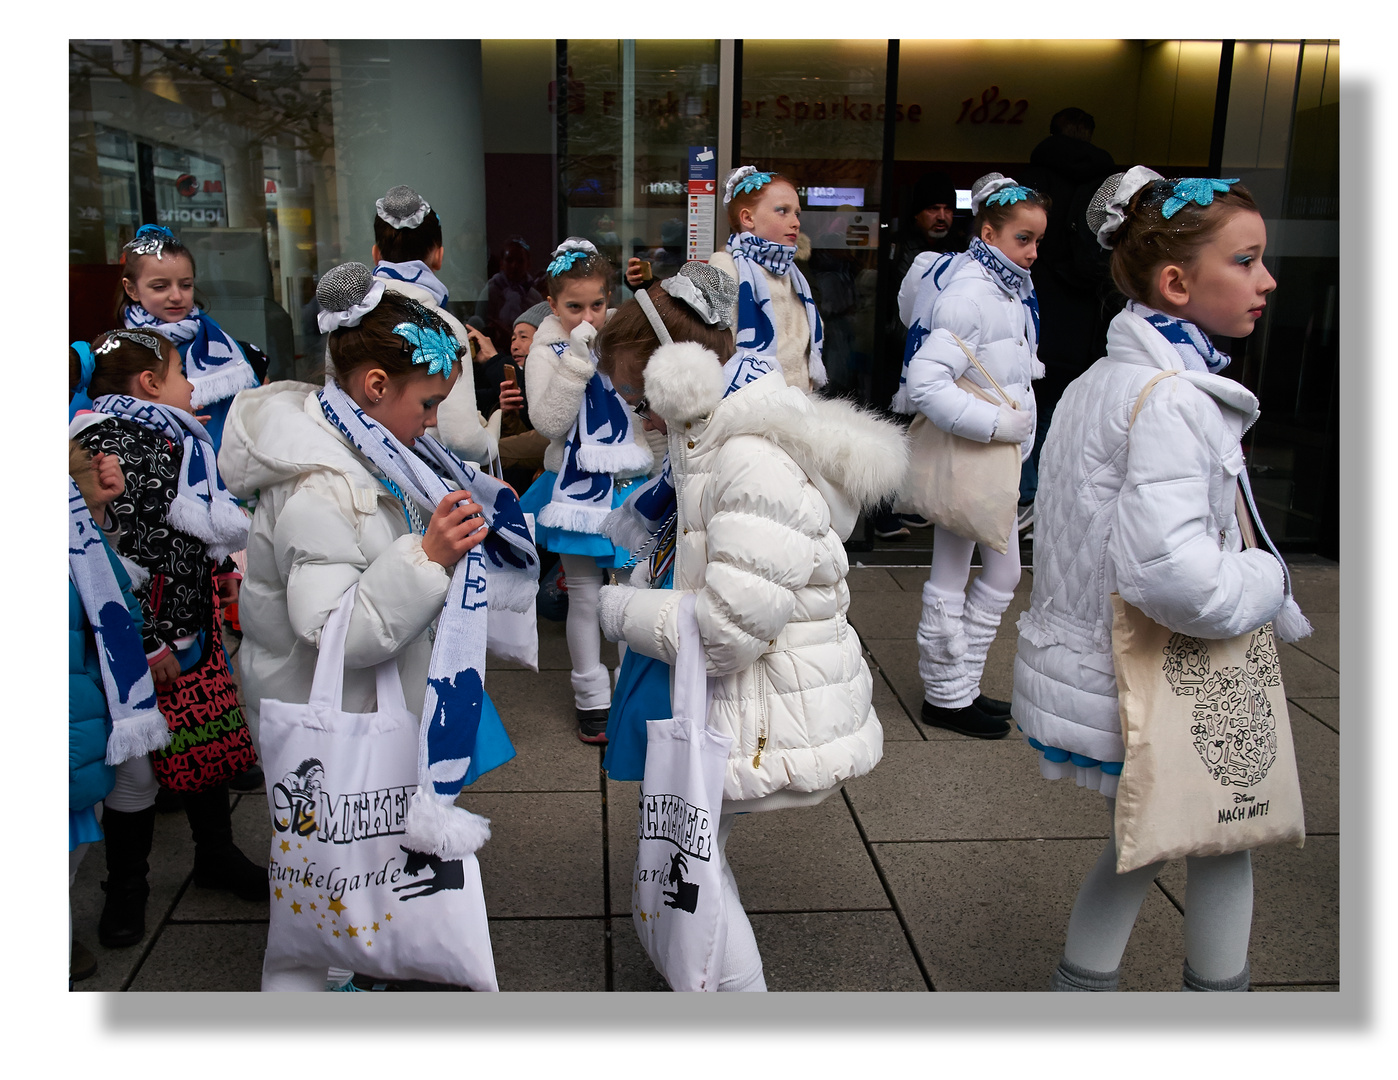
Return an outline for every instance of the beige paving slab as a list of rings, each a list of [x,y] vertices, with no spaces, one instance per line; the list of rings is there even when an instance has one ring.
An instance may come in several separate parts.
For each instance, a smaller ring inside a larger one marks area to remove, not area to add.
[[[1307,831],[1311,834],[1338,833],[1340,828],[1339,805],[1340,771],[1339,764],[1339,734],[1301,710],[1289,709]]]
[[[1339,923],[1339,838],[1335,836],[1309,836],[1303,849],[1276,847],[1260,849],[1252,854],[1254,901],[1249,956],[1253,981],[1264,983],[1330,983],[1339,981],[1338,935]],[[1186,863],[1180,859],[1164,868],[1158,880],[1187,910]]]
[[[890,567],[887,572],[898,584],[905,591],[921,595],[922,585],[927,581],[929,573],[929,566]]]
[[[221,923],[215,924],[170,925],[164,929],[129,988],[134,991],[221,991],[260,992],[263,957],[266,945],[266,924]],[[88,988],[91,980],[77,986]]]
[[[862,639],[865,648],[874,658],[881,672],[896,694],[916,718],[920,713],[921,705],[925,698],[923,683],[917,667],[918,653],[916,641],[911,637],[893,639],[883,638]],[[922,724],[920,720],[914,719],[914,726],[925,740],[958,741],[967,738],[946,730]]]
[[[900,991],[926,992],[927,988],[896,915],[891,911],[868,912],[826,912],[752,915],[750,919],[762,961],[767,989],[772,992],[818,992],[843,991],[877,992]]]
[[[269,903],[243,900],[227,892],[199,887],[191,881],[169,917],[175,920],[240,920],[259,919],[265,922],[269,917]],[[235,843],[252,862],[260,866],[267,866],[274,833],[265,794],[254,793],[237,796],[231,811]],[[189,869],[193,867],[192,844]]]
[[[1302,610],[1308,617],[1319,613],[1340,611],[1340,570],[1338,565],[1328,566],[1305,565],[1290,567],[1293,585],[1293,593]]]
[[[498,985],[501,992],[559,991],[602,991],[606,989],[605,938],[603,921],[599,919],[567,919],[489,920],[489,929]]]
[[[536,673],[525,670],[505,670],[489,673],[488,689],[517,753],[515,758],[481,777],[467,789],[472,792],[529,791],[597,791],[599,782],[599,753],[596,747],[579,741],[574,703],[568,670],[547,669]]]
[[[1049,782],[1040,778],[1034,753],[1022,740],[1009,738],[992,742],[964,739],[959,742],[886,743],[884,759],[871,774],[846,786],[857,815],[871,841],[907,841],[1106,837],[1108,820],[1101,795],[1078,788],[1071,779]]]
[[[861,568],[852,566],[848,573],[846,581],[851,593],[862,592],[900,592],[902,588],[886,568],[868,567]]]
[[[905,592],[852,593],[848,616],[851,624],[862,637],[914,637],[922,606],[921,595]]]
[[[1253,983],[1251,988],[1253,992],[1339,992],[1339,983],[1304,984],[1294,985],[1281,984],[1261,985]]]
[[[1045,991],[1062,951],[1072,906],[1082,879],[1100,853],[1103,842],[1094,840],[1037,842],[876,844],[875,850],[937,991]],[[1148,892],[1123,959],[1122,991],[1170,991],[1179,989],[1183,955],[1182,921],[1177,910],[1158,889]]]
[[[726,850],[746,911],[812,910],[826,911],[855,908],[887,908],[891,906],[843,798],[837,791],[816,807],[742,815],[734,824]]]
[[[1295,645],[1278,641],[1277,646],[1284,688],[1288,697],[1339,697],[1339,677],[1338,672],[1299,650]]]
[[[925,736],[919,726],[908,713],[895,691],[888,683],[872,654],[866,654],[866,661],[870,666],[873,683],[872,702],[883,729],[885,741],[923,741]],[[917,703],[913,701],[913,707],[918,708]]]
[[[1288,696],[1289,703],[1299,707],[1333,730],[1338,732],[1340,728],[1340,703],[1338,698],[1334,697],[1323,698],[1305,697],[1294,697]]]
[[[552,793],[485,793],[462,797],[462,803],[491,820],[492,839],[478,852],[487,912],[494,917],[600,917],[603,913],[601,808],[598,794]]]
[[[1307,614],[1314,631],[1310,636],[1293,643],[1295,648],[1331,668],[1340,671],[1340,616],[1338,612],[1316,612]]]

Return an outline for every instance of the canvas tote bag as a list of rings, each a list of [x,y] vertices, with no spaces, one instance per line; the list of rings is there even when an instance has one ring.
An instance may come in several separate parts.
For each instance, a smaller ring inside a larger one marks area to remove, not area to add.
[[[1020,445],[994,441],[983,443],[944,431],[919,411],[909,426],[910,459],[911,464],[896,510],[916,513],[962,537],[988,545],[1003,555],[1015,533],[1021,469]],[[998,394],[998,398],[963,375],[955,384],[967,393],[997,406],[1004,404],[1018,410],[1018,403],[1010,399],[958,337],[957,344]]]
[[[1114,593],[1112,638],[1125,756],[1116,802],[1115,827],[1118,873],[1187,855],[1220,855],[1277,843],[1304,846],[1304,817],[1288,711],[1272,624],[1228,640],[1200,639],[1169,631]],[[1238,518],[1246,546],[1256,546],[1246,504],[1238,493]],[[1151,389],[1172,371],[1155,376],[1142,390],[1132,414],[1133,423]]]
[[[673,695],[673,718],[646,721],[647,745],[639,808],[637,860],[633,877],[632,920],[642,943],[655,966],[674,991],[717,991],[726,940],[726,924],[723,918],[722,881],[716,842],[726,764],[732,739],[706,728],[709,694],[703,647],[694,613],[694,593],[681,597],[678,625],[679,638]]]
[[[494,992],[497,987],[478,862],[475,855],[449,860],[403,847],[408,802],[418,785],[418,719],[405,706],[396,660],[376,666],[377,710],[369,714],[342,711],[344,646],[357,584],[349,589],[323,628],[310,700],[305,704],[263,699],[259,735],[273,830],[269,865],[271,901],[266,968],[335,967],[387,980],[416,979]]]

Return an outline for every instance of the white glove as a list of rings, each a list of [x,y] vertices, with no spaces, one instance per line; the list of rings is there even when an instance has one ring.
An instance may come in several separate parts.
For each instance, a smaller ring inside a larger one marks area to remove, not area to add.
[[[600,590],[598,608],[600,628],[607,640],[615,642],[621,641],[624,637],[623,626],[625,610],[632,598],[638,590],[633,587],[625,585],[605,585]]]
[[[996,424],[991,436],[992,440],[1010,443],[1021,444],[1030,436],[1033,426],[1032,416],[1028,410],[1017,410],[1001,404]]]
[[[576,358],[593,363],[592,352],[592,347],[598,333],[597,328],[587,321],[583,321],[570,332],[570,350]]]

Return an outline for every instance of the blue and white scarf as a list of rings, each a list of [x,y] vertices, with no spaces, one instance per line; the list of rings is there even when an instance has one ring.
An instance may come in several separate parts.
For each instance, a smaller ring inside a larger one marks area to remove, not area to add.
[[[930,334],[933,327],[932,310],[942,290],[969,257],[964,253],[928,253],[934,256],[926,261],[916,282],[916,291],[906,323],[908,327],[898,389],[891,403],[892,411],[909,416],[917,411],[908,397],[907,384],[910,362]],[[914,282],[905,282],[900,288],[900,293]]]
[[[778,244],[746,233],[730,234],[726,250],[733,257],[739,280],[735,341],[736,355],[762,358],[779,368],[776,328],[770,316],[771,296],[762,268],[778,276],[790,275],[795,292],[804,305],[810,329],[808,362],[812,387],[819,388],[826,384],[827,376],[823,361],[823,327],[806,280],[794,261],[797,247]]]
[[[1128,302],[1127,309],[1142,318],[1153,327],[1167,340],[1180,356],[1186,370],[1218,374],[1231,363],[1231,357],[1216,348],[1204,332],[1193,323],[1163,313],[1133,300]]]
[[[600,531],[618,545],[632,551],[638,550],[663,528],[674,529],[677,500],[668,453],[659,473],[628,496],[623,504],[609,515]],[[756,356],[735,354],[723,366],[724,389],[723,399],[766,375],[780,369],[774,357],[769,359]],[[674,557],[673,536],[661,538],[652,557],[652,580],[659,580],[668,569]]]
[[[985,243],[977,236],[970,241],[966,255],[980,264],[1009,296],[1019,299],[1026,309],[1026,329],[1031,353],[1036,353],[1040,326],[1040,317],[1037,296],[1029,270],[1013,263],[999,249]]]
[[[475,851],[489,835],[486,820],[454,805],[470,768],[483,713],[488,607],[524,612],[537,593],[538,557],[514,492],[506,485],[465,463],[429,435],[416,440],[414,453],[358,407],[330,376],[318,397],[324,415],[374,467],[429,516],[448,492],[465,488],[482,507],[481,517],[490,530],[486,540],[457,561],[435,634],[420,728],[418,789],[409,807],[406,836],[413,849],[457,859]]]
[[[599,534],[602,523],[612,509],[614,477],[617,473],[637,474],[647,472],[654,462],[649,448],[634,441],[629,409],[607,376],[595,370],[585,388],[580,408],[565,440],[563,462],[556,478],[550,502],[539,511],[538,524],[548,527],[592,534]],[[567,338],[551,345],[559,357],[571,347]]]
[[[423,261],[413,260],[408,262],[398,263],[382,261],[375,266],[372,272],[373,276],[388,280],[414,284],[423,288],[430,292],[434,298],[438,307],[444,308],[448,301],[448,292],[445,286],[430,268]]]
[[[184,364],[185,375],[193,385],[192,408],[199,409],[234,396],[238,391],[257,386],[257,377],[238,343],[209,316],[196,306],[185,319],[172,323],[162,322],[138,304],[128,304],[124,310],[125,327],[154,330],[177,345]]]
[[[107,704],[114,724],[107,743],[106,764],[114,765],[168,745],[170,735],[168,724],[157,706],[157,696],[144,651],[141,634],[127,606],[100,533],[75,482],[70,479],[70,529],[69,574],[94,634]]]
[[[249,528],[248,517],[224,485],[218,472],[214,446],[204,425],[191,414],[173,407],[124,395],[99,396],[92,404],[96,412],[131,420],[181,446],[182,457],[176,495],[166,513],[166,520],[173,527],[204,542],[209,556],[217,565],[232,553],[245,549]]]

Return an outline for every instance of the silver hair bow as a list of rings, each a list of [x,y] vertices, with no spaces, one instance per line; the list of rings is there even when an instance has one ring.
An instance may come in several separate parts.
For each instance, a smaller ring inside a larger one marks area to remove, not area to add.
[[[1124,222],[1126,209],[1132,199],[1142,188],[1164,177],[1148,167],[1138,165],[1125,172],[1112,175],[1104,181],[1092,198],[1085,213],[1085,219],[1097,238],[1100,246],[1107,250],[1112,247],[1111,238]]]
[[[321,333],[329,333],[337,328],[358,326],[363,317],[377,306],[384,292],[384,282],[374,278],[366,265],[358,262],[349,262],[338,265],[321,277],[316,290],[316,298],[321,310],[317,316],[317,323]]]
[[[660,282],[662,289],[691,308],[707,325],[723,328],[730,328],[732,311],[737,298],[738,286],[736,281],[705,262],[691,261],[685,263],[675,275]]]
[[[389,189],[387,193],[375,203],[377,216],[395,229],[415,228],[421,224],[432,207],[416,191],[405,185],[398,185]]]

